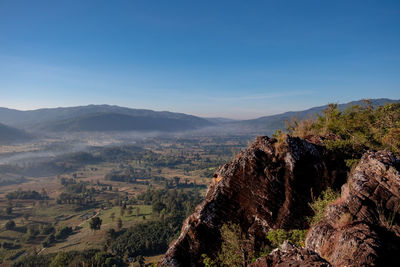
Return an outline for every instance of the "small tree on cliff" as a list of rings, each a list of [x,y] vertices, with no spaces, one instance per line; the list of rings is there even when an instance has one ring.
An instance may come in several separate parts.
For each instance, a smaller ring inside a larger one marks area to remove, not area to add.
[[[210,258],[205,254],[202,253],[203,263],[206,267],[217,266],[231,266],[236,267],[247,266],[250,262],[250,260],[253,255],[249,253],[248,245],[249,245],[248,240],[238,224],[227,223],[223,225],[221,229],[221,238],[222,240],[221,249],[217,256],[218,257],[214,260]]]

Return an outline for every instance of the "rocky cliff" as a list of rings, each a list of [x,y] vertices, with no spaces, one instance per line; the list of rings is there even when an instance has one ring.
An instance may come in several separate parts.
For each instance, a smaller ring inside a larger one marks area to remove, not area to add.
[[[220,245],[220,227],[226,223],[238,223],[249,240],[248,251],[258,251],[265,240],[266,233],[271,229],[281,228],[285,229],[302,228],[307,227],[306,216],[313,215],[308,203],[323,190],[329,187],[336,187],[344,183],[346,176],[345,168],[342,161],[329,153],[319,143],[321,139],[309,141],[291,137],[279,142],[275,139],[266,137],[259,137],[248,148],[237,155],[233,161],[223,166],[215,173],[213,182],[209,187],[204,201],[198,206],[193,214],[184,222],[180,237],[172,244],[160,264],[168,266],[199,266],[202,262],[201,254],[212,256],[218,252]]]
[[[202,253],[212,257],[216,255],[221,245],[220,228],[227,223],[238,223],[248,239],[246,250],[250,253],[259,251],[266,239],[266,235],[270,229],[304,229],[309,227],[305,218],[313,214],[309,204],[324,190],[329,187],[342,191],[341,197],[329,206],[323,219],[308,231],[305,248],[299,248],[287,242],[267,256],[254,262],[251,266],[332,266],[385,266],[394,260],[400,250],[400,213],[400,191],[399,160],[388,152],[369,152],[364,155],[358,165],[351,173],[347,181],[347,170],[342,159],[324,148],[323,144],[324,138],[314,136],[304,139],[295,138],[288,136],[285,141],[261,136],[251,145],[235,157],[233,161],[219,168],[209,188],[205,199],[184,223],[180,237],[173,243],[160,263],[161,266],[202,266]]]

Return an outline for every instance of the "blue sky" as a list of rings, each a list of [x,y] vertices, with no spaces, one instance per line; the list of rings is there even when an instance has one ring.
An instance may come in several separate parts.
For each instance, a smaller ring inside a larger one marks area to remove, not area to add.
[[[210,117],[250,118],[293,110],[299,110],[332,102],[344,102],[365,98],[387,98],[400,99],[400,1],[320,1],[277,1],[160,1],[145,0],[141,1],[35,1],[1,0],[0,8],[0,106],[22,109],[93,104],[113,104],[130,107],[172,111]]]

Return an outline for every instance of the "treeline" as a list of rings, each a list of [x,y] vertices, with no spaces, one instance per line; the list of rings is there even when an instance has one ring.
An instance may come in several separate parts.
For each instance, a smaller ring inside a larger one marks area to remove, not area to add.
[[[72,204],[85,205],[90,204],[96,202],[94,197],[97,192],[95,188],[91,187],[87,188],[88,183],[82,182],[78,182],[72,178],[61,178],[60,181],[64,188],[65,192],[62,192],[56,200],[57,204]]]
[[[55,230],[54,227],[51,227],[47,233],[48,235],[46,239],[42,242],[43,247],[48,247],[58,240],[59,241],[65,239],[69,236],[73,234],[73,230],[72,227],[69,227],[67,226],[60,229],[54,234]]]
[[[148,184],[148,182],[141,181],[137,181],[137,179],[149,179],[152,177],[151,172],[146,169],[134,168],[132,166],[128,165],[129,166],[120,166],[120,169],[116,170],[115,169],[105,175],[106,180],[123,182],[132,183]]]
[[[179,217],[183,219],[192,213],[196,205],[198,205],[201,201],[203,199],[198,190],[195,189],[186,191],[173,189],[161,189],[159,190],[149,190],[137,196],[133,201],[137,203],[141,203],[147,205],[152,205],[153,212],[162,215],[171,215],[175,217]]]
[[[132,227],[123,232],[123,233],[110,242],[110,248],[113,254],[125,257],[125,258],[141,256],[147,256],[165,253],[168,248],[169,243],[174,239],[179,232],[181,227],[181,220],[176,217],[172,217],[163,221],[149,222],[146,224],[139,224]]]
[[[34,190],[29,190],[25,191],[19,190],[12,192],[6,194],[6,198],[9,200],[18,199],[27,199],[40,200],[44,200],[49,199],[49,198],[46,191],[43,189],[41,193],[38,192]]]
[[[128,266],[121,259],[110,254],[105,252],[101,252],[98,250],[86,250],[82,251],[78,251],[62,252],[50,254],[32,255],[23,257],[19,260],[11,265],[13,267],[25,267],[48,266],[52,267],[69,266],[76,266],[82,267],[87,266],[116,267],[121,267]]]
[[[161,190],[149,190],[139,195],[130,201],[136,203],[140,203],[152,206],[154,216],[159,216],[159,221],[149,222],[146,224],[138,224],[124,231],[109,233],[109,237],[108,242],[111,252],[115,255],[134,258],[140,256],[147,256],[165,253],[168,248],[169,243],[174,239],[178,237],[184,219],[192,213],[195,207],[202,199],[198,190],[189,190],[163,189]]]
[[[56,201],[58,205],[59,204],[72,204],[85,205],[90,204],[95,202],[95,200],[92,194],[87,193],[81,194],[73,194],[64,192],[60,194]]]
[[[109,147],[97,147],[91,149],[91,153],[95,156],[101,159],[101,161],[112,162],[122,162],[128,160],[139,160],[143,158],[153,154],[152,152],[144,149],[138,146],[130,145],[123,145],[125,146]]]

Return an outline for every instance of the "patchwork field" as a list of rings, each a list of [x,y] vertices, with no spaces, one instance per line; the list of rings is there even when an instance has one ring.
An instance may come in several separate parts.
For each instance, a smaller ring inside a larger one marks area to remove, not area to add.
[[[165,252],[166,246],[179,231],[182,220],[194,207],[205,193],[207,186],[218,166],[230,160],[233,154],[245,146],[246,138],[239,138],[235,141],[209,137],[192,139],[160,139],[152,138],[130,145],[119,145],[88,147],[84,150],[63,154],[54,153],[54,156],[41,157],[40,150],[51,146],[43,143],[1,147],[0,160],[6,161],[11,152],[13,157],[21,156],[26,152],[38,152],[39,157],[30,157],[0,165],[0,179],[6,182],[0,188],[0,263],[16,263],[35,255],[44,259],[51,258],[62,252],[71,253],[78,251],[97,251],[126,261],[130,259],[144,261],[149,264],[158,260],[159,254]],[[137,251],[118,252],[126,255],[115,255],[115,251],[120,251],[120,246],[124,247],[124,235],[136,233],[135,226],[146,225],[155,231],[167,231],[166,238],[144,246]],[[91,221],[96,217],[101,219],[101,227],[97,230],[90,227]],[[171,229],[162,228],[168,220]]]

